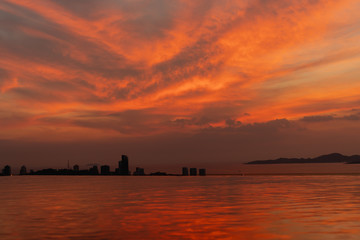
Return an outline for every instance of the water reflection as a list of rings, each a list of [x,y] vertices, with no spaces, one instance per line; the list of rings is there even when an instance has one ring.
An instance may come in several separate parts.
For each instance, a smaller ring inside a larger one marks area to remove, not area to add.
[[[53,176],[0,177],[0,188],[3,192],[0,196],[0,239],[360,239],[360,225],[358,221],[360,217],[360,200],[359,195],[360,177],[356,176],[263,176],[241,177],[169,177]]]

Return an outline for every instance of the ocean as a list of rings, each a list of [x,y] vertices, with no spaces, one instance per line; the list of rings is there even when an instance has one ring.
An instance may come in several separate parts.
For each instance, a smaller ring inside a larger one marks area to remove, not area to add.
[[[320,239],[360,239],[360,175],[354,175],[260,175],[258,176],[196,176],[192,177],[170,176],[22,176],[0,177],[0,239],[82,239],[247,239]]]

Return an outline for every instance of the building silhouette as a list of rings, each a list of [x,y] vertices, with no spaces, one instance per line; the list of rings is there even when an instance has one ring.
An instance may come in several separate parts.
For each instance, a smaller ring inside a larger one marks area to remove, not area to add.
[[[106,165],[102,165],[104,166],[101,166],[101,174],[104,175],[109,175],[110,173],[110,166]]]
[[[190,176],[196,176],[197,174],[197,169],[195,168],[190,168]]]
[[[26,175],[27,174],[27,170],[25,166],[23,165],[20,170],[20,175]]]
[[[206,169],[199,169],[199,176],[206,176]]]
[[[11,167],[8,165],[7,165],[3,168],[2,173],[4,176],[10,176],[11,174]]]
[[[89,174],[92,175],[98,175],[99,174],[98,167],[95,165],[89,169]]]
[[[73,171],[75,172],[79,172],[79,164],[78,166],[77,164],[73,166]]]
[[[134,175],[139,176],[145,175],[144,168],[136,167],[136,171],[132,174]]]
[[[123,160],[119,161],[119,166],[117,170],[116,168],[116,174],[121,175],[130,175],[129,168],[128,160],[128,156],[126,155],[122,155],[122,159]]]
[[[183,167],[182,170],[182,176],[188,176],[189,175],[188,168],[187,167]]]

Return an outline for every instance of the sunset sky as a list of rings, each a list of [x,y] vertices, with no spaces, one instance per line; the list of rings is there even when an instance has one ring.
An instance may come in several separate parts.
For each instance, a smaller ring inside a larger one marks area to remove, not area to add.
[[[29,168],[66,167],[68,160],[83,167],[90,163],[115,165],[121,154],[129,154],[131,168],[142,166],[146,169],[173,170],[183,165],[228,170],[241,167],[241,162],[281,157],[310,157],[333,152],[338,152],[349,155],[360,153],[360,0],[221,0],[75,0],[1,0],[0,8],[0,167],[6,164],[18,167],[24,164]]]

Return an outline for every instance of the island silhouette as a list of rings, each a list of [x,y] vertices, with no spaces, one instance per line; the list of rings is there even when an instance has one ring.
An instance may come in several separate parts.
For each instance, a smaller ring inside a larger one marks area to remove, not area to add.
[[[313,158],[281,158],[270,160],[258,160],[245,163],[246,164],[297,164],[316,163],[335,163],[356,164],[360,164],[360,155],[355,155],[349,156],[343,155],[339,153],[330,153],[332,154],[323,155]]]

